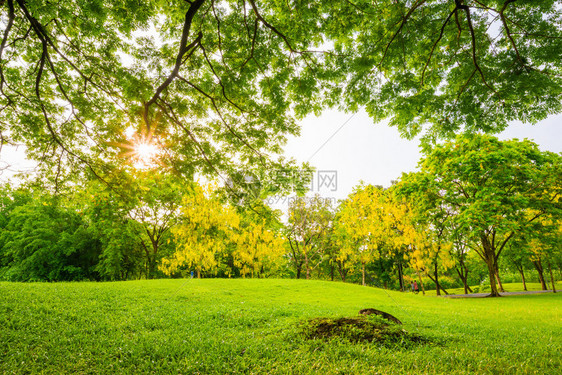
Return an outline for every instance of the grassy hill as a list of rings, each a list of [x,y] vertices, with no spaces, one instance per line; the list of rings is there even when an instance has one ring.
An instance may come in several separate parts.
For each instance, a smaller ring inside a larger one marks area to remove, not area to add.
[[[161,280],[106,283],[0,283],[0,373],[61,373],[84,374],[156,373],[192,374],[236,373],[405,374],[522,373],[553,374],[558,372],[562,364],[562,293],[477,299],[449,299],[395,292],[341,283],[303,280],[196,279],[190,280]],[[389,312],[404,322],[403,330],[422,336],[425,340],[420,343],[402,343],[353,342],[337,337],[327,340],[305,338],[306,320],[318,317],[356,316],[360,309],[370,307]]]

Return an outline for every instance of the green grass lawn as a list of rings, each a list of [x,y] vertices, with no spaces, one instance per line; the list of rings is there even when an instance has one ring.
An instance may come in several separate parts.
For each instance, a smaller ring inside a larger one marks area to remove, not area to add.
[[[562,293],[475,299],[449,299],[395,292],[341,283],[297,280],[206,279],[202,280],[163,280],[104,283],[0,283],[0,373],[136,374],[140,373],[187,374],[239,373],[324,374],[424,374],[502,373],[558,374],[562,364]],[[306,318],[355,316],[360,309],[370,307],[386,311],[403,321],[405,330],[423,336],[427,342],[405,346],[363,342],[352,343],[343,339],[320,340],[303,338],[302,327]]]

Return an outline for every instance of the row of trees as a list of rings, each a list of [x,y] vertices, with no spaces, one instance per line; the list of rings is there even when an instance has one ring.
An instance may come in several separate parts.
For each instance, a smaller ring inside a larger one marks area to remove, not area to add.
[[[117,280],[162,277],[166,275],[180,275],[183,268],[216,272],[222,256],[231,267],[219,270],[224,275],[247,275],[262,272],[262,262],[281,248],[276,232],[266,227],[266,221],[261,215],[243,215],[223,202],[225,198],[212,190],[205,191],[196,183],[183,183],[173,176],[150,172],[135,172],[116,176],[110,185],[94,180],[54,194],[34,185],[23,186],[15,189],[5,184],[0,193],[0,279],[21,281],[42,280]]]
[[[425,285],[424,279],[430,279],[439,294],[445,290],[440,279],[454,277],[469,292],[471,285],[487,276],[493,296],[502,291],[500,269],[511,268],[525,280],[525,270],[536,268],[544,289],[548,275],[553,283],[555,269],[561,266],[562,220],[562,159],[560,155],[541,151],[531,141],[502,141],[487,135],[464,136],[426,150],[417,172],[405,174],[390,189],[362,184],[337,207],[321,197],[298,197],[291,200],[286,224],[281,222],[279,213],[268,208],[259,197],[277,191],[258,181],[245,185],[245,191],[235,191],[235,185],[201,187],[198,183],[183,182],[172,175],[153,172],[124,171],[107,184],[94,180],[55,194],[40,193],[32,187],[12,189],[5,185],[1,193],[0,250],[0,278],[11,280],[49,280],[104,279],[113,280],[144,277],[184,276],[193,270],[198,276],[282,276],[335,278],[336,272],[341,280],[397,287],[404,290],[406,282],[416,280]]]
[[[292,255],[292,260],[298,276],[303,265],[308,278],[311,269],[326,261],[333,267],[337,267],[342,281],[351,270],[359,269],[364,285],[367,269],[377,264],[379,274],[385,274],[389,267],[396,272],[399,286],[403,291],[405,269],[423,285],[422,274],[432,280],[438,293],[445,291],[439,280],[440,273],[448,269],[456,272],[467,293],[470,289],[469,272],[474,268],[475,258],[479,258],[487,273],[492,295],[497,296],[502,289],[499,264],[516,268],[524,280],[524,270],[532,264],[537,271],[542,285],[546,289],[544,267],[548,272],[555,289],[553,267],[559,268],[562,261],[562,170],[561,155],[549,152],[541,152],[535,144],[527,140],[500,141],[490,135],[460,136],[454,141],[444,143],[426,151],[417,172],[406,174],[389,189],[371,186],[360,186],[334,210],[329,210],[316,199],[308,202],[304,199],[297,200],[290,208]]]

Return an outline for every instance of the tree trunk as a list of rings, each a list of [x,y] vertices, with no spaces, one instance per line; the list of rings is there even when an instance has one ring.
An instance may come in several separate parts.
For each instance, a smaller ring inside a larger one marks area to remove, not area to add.
[[[524,273],[524,270],[522,266],[521,267],[517,266],[519,272],[521,276],[524,289],[524,291],[527,291],[526,281]]]
[[[297,272],[296,277],[298,279],[300,279],[301,273],[302,265],[297,265],[296,268]]]
[[[348,271],[346,270],[345,269],[345,261],[339,261],[337,262],[338,270],[339,274],[342,281],[343,282],[345,282],[346,276]]]
[[[156,266],[156,262],[152,259],[151,261],[150,259],[148,274],[149,274],[148,278],[151,279],[153,279],[155,275]]]
[[[468,269],[462,260],[460,263],[460,269],[459,267],[455,267],[455,269],[460,278],[463,283],[464,290],[464,294],[472,293],[472,291],[469,285],[468,284]]]
[[[481,241],[483,249],[483,258],[486,264],[488,269],[490,286],[491,290],[490,297],[499,297],[501,296],[497,288],[496,279],[495,274],[496,276],[496,271],[495,252],[491,244],[486,236],[482,235],[481,237]]]
[[[402,264],[399,260],[398,263],[398,273],[399,279],[400,291],[404,292],[404,282],[402,268]]]
[[[497,260],[496,259],[494,263],[495,265],[495,276],[498,283],[500,292],[505,292],[504,288],[503,287],[499,273],[499,268],[497,262]]]
[[[334,276],[335,272],[333,263],[331,263],[330,273],[331,281],[334,281]]]
[[[416,269],[416,272],[418,276],[419,283],[419,287],[421,287],[423,295],[425,295],[425,290],[423,282],[419,270]]]
[[[499,288],[500,292],[505,292],[505,290],[504,290],[498,270],[496,269],[495,275]]]
[[[200,279],[201,277],[201,273],[200,268],[197,268],[196,270],[197,274],[197,278]]]
[[[547,288],[544,277],[543,268],[540,258],[536,261],[532,261],[533,264],[537,271],[539,275],[539,278],[541,285],[542,290],[547,290]]]
[[[156,261],[158,252],[159,244],[159,238],[152,231],[146,230],[147,234],[152,246],[152,254],[146,245],[144,246],[147,257],[147,279],[152,279],[155,277],[156,265]]]
[[[549,273],[550,273],[552,288],[553,292],[556,293],[556,290],[554,277],[553,272],[552,270],[550,261],[547,258],[547,262]]]
[[[489,276],[491,292],[489,296],[492,297],[499,297],[501,296],[499,292],[498,292],[495,275],[495,267],[492,260],[488,262],[488,260],[486,261],[488,268]]]
[[[439,297],[441,295],[441,291],[443,291],[443,293],[447,295],[449,294],[446,290],[446,289],[442,287],[438,281],[438,279],[434,279],[431,275],[428,274],[428,277],[435,283],[436,287],[436,293]]]
[[[434,267],[434,274],[435,280],[433,280],[436,286],[436,295],[439,296],[441,295],[440,291],[440,287],[438,277],[438,267],[437,262],[435,262]]]
[[[366,286],[365,279],[365,263],[362,263],[362,285],[365,286]]]

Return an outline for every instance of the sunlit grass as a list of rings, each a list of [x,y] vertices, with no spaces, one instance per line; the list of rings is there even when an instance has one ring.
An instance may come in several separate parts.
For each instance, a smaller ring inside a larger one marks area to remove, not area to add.
[[[443,373],[521,373],[554,374],[561,364],[562,334],[562,294],[545,294],[513,297],[457,300],[401,293],[341,283],[297,280],[253,280],[196,279],[192,280],[163,280],[104,283],[0,283],[0,373],[226,373],[368,374]],[[355,316],[360,309],[369,307],[389,312],[404,322],[404,329],[427,338],[430,342],[404,348],[368,343],[352,343],[339,339],[330,341],[306,340],[299,329],[304,320],[317,317]]]

